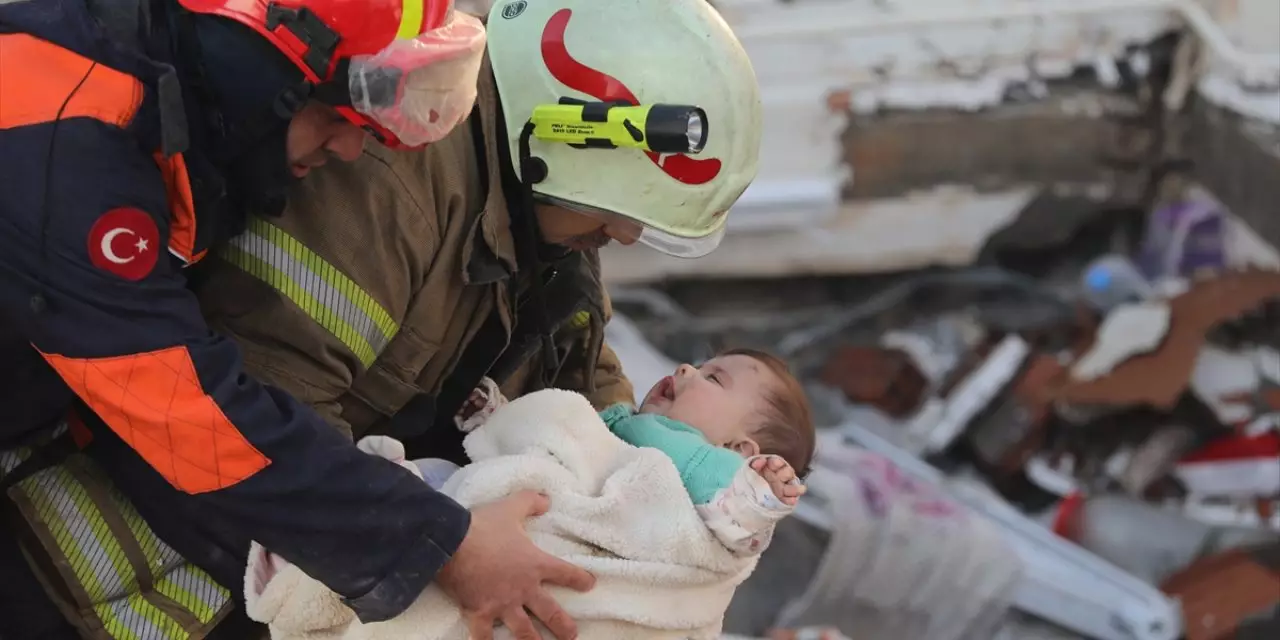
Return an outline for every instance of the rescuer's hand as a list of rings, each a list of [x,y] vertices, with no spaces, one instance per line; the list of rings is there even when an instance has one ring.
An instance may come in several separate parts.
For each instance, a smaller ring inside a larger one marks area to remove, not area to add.
[[[501,621],[518,640],[537,640],[541,638],[529,615],[537,618],[560,640],[571,640],[577,636],[576,624],[544,588],[544,583],[584,591],[594,588],[595,578],[587,571],[544,552],[533,544],[524,529],[525,520],[544,514],[551,505],[547,497],[532,491],[524,491],[495,502],[473,508],[470,527],[462,543],[437,577],[437,582],[460,606],[472,640],[492,640],[495,621]]]

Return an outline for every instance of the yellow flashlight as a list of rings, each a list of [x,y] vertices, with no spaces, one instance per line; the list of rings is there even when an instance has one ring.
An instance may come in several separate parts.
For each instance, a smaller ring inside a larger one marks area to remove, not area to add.
[[[662,104],[637,106],[626,103],[584,102],[563,98],[560,104],[535,106],[531,120],[534,126],[533,136],[539,140],[564,143],[581,148],[608,148],[627,147],[662,153],[697,154],[705,147],[708,133],[706,111],[694,106]]]

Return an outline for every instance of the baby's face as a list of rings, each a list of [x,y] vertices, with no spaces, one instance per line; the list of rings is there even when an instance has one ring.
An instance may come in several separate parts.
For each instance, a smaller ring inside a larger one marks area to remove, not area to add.
[[[687,424],[701,431],[713,445],[730,447],[746,455],[754,455],[755,443],[749,438],[765,401],[765,394],[782,382],[765,365],[743,354],[713,358],[700,368],[682,364],[673,375],[662,379],[650,390],[640,408],[640,412],[662,415]]]

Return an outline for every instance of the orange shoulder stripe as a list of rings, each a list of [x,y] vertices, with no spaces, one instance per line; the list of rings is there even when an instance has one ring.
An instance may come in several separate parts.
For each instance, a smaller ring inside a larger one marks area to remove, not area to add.
[[[135,115],[144,95],[143,84],[133,76],[94,62],[72,51],[24,33],[0,35],[0,130],[51,122],[55,120],[64,103],[61,119],[88,117],[120,127],[127,126]]]
[[[224,489],[250,477],[270,464],[270,460],[248,441],[230,421],[212,398],[204,392],[187,348],[176,346],[152,352],[107,358],[81,359],[42,353],[44,357],[82,400],[121,438],[176,488],[190,495]]]
[[[196,226],[197,222],[190,180],[184,156],[180,153],[166,158],[163,153],[155,152],[154,158],[162,174],[167,190],[170,213],[169,250],[189,265],[196,263],[204,257],[206,251],[196,252]]]

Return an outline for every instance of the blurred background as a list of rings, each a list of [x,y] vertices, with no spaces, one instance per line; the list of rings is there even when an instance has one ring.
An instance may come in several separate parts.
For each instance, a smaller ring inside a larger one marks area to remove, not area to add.
[[[786,521],[726,618],[726,631],[745,637],[843,637],[877,640],[976,638],[1216,639],[1280,636],[1280,253],[1280,0],[718,0],[714,3],[745,45],[761,83],[765,120],[760,176],[733,210],[722,247],[704,259],[679,261],[637,246],[605,249],[605,273],[616,310],[609,337],[641,394],[678,362],[696,362],[728,346],[754,346],[781,354],[807,382],[822,432],[811,490],[797,516]],[[481,12],[488,2],[459,3]]]

